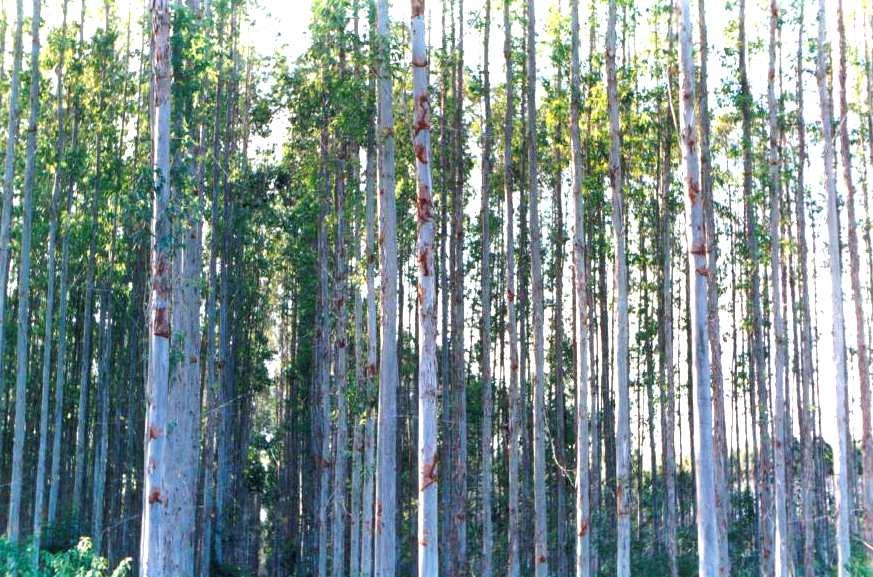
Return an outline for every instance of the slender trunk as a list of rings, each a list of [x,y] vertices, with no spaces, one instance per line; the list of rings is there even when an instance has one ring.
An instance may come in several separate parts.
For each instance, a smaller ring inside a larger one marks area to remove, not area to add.
[[[578,0],[571,0],[571,57],[570,108],[571,118],[570,131],[573,166],[573,178],[572,193],[574,204],[574,290],[576,309],[574,316],[576,351],[575,382],[576,388],[576,471],[575,505],[576,525],[575,552],[575,577],[588,577],[591,573],[590,544],[589,455],[589,432],[588,399],[589,394],[588,341],[589,322],[588,275],[585,222],[586,206],[583,196],[583,186],[585,170],[579,124],[581,104],[581,91],[579,45],[579,15]]]
[[[429,104],[428,61],[425,40],[424,0],[411,0],[411,44],[413,75],[413,142],[418,190],[416,199],[417,231],[416,259],[418,264],[418,298],[419,322],[422,339],[419,345],[418,378],[418,451],[417,498],[418,504],[417,527],[418,575],[425,577],[436,577],[439,571],[438,552],[438,506],[436,458],[437,440],[437,405],[438,399],[436,343],[437,321],[434,257],[434,234],[435,230],[430,162],[431,158]]]
[[[492,514],[492,498],[493,466],[492,462],[493,412],[493,386],[491,362],[491,290],[492,275],[491,268],[490,208],[492,169],[492,120],[489,60],[491,13],[491,0],[486,0],[485,9],[485,26],[483,38],[483,52],[484,128],[482,157],[481,232],[481,295],[482,308],[480,345],[481,349],[480,364],[482,391],[481,467],[480,491],[482,523],[482,561],[479,574],[483,577],[493,577],[493,567],[494,532]]]
[[[504,0],[504,53],[506,73],[506,109],[504,125],[504,165],[505,229],[504,240],[505,244],[506,278],[507,326],[509,337],[509,361],[508,374],[509,418],[508,434],[509,438],[508,473],[508,566],[507,577],[520,577],[520,568],[519,528],[520,524],[520,489],[519,466],[521,455],[521,429],[520,422],[522,407],[519,389],[519,369],[516,300],[516,272],[513,191],[512,186],[513,180],[512,149],[514,104],[512,66],[512,42],[510,0]]]
[[[528,106],[527,110],[529,198],[529,223],[531,239],[531,272],[533,307],[534,354],[535,372],[533,410],[534,496],[535,520],[534,538],[535,572],[537,577],[549,576],[548,549],[548,536],[545,467],[545,405],[544,382],[544,344],[543,273],[539,211],[539,198],[537,164],[537,147],[536,72],[535,15],[534,0],[527,2],[527,86]]]
[[[28,366],[28,345],[30,322],[31,276],[31,251],[33,224],[33,195],[35,168],[36,143],[40,105],[39,94],[40,75],[39,62],[40,44],[39,35],[41,0],[34,0],[33,6],[30,93],[30,112],[27,130],[26,159],[22,206],[21,247],[18,286],[18,318],[16,352],[17,360],[12,468],[7,530],[7,537],[13,545],[17,545],[20,537],[20,518],[24,473],[24,448],[26,429],[26,401]],[[19,3],[19,18],[23,17]],[[0,319],[0,328],[4,327]]]
[[[142,577],[162,577],[170,574],[165,571],[162,554],[165,546],[163,539],[166,528],[167,489],[165,485],[165,441],[168,424],[176,417],[169,414],[170,322],[168,307],[172,301],[172,268],[173,261],[170,221],[168,211],[170,192],[170,123],[172,79],[170,45],[170,8],[167,0],[152,0],[151,10],[152,22],[152,63],[154,78],[154,103],[155,107],[154,132],[154,199],[152,222],[152,285],[150,299],[150,314],[149,357],[147,387],[146,444],[143,518],[140,568]]]
[[[843,0],[838,0],[838,13],[839,59],[838,66],[839,88],[839,137],[843,184],[846,192],[850,276],[856,323],[857,360],[859,373],[860,401],[862,413],[862,441],[863,473],[861,507],[864,522],[862,536],[868,545],[866,552],[869,559],[873,560],[873,520],[873,425],[871,425],[871,409],[869,363],[866,322],[860,275],[861,266],[859,250],[855,201],[856,189],[852,176],[852,166],[848,120],[849,110],[847,100],[847,48],[843,4]]]
[[[729,577],[731,572],[728,536],[728,528],[730,516],[730,497],[728,483],[728,457],[722,361],[721,334],[719,316],[719,302],[718,269],[719,251],[712,177],[712,163],[710,147],[710,115],[708,103],[708,43],[705,10],[705,0],[698,0],[698,15],[700,50],[700,64],[698,98],[700,146],[700,176],[706,227],[708,238],[708,259],[707,294],[708,304],[707,311],[708,335],[711,358],[710,367],[711,371],[714,417],[714,429],[713,433],[715,464],[716,511],[718,518],[719,577]]]
[[[329,338],[329,313],[328,234],[327,228],[328,212],[327,204],[330,193],[328,159],[328,123],[325,117],[322,124],[320,140],[320,185],[321,189],[320,212],[317,236],[318,297],[316,309],[317,368],[316,372],[319,414],[317,429],[319,436],[319,460],[318,537],[318,577],[328,577],[328,506],[330,487],[331,453],[330,449],[331,429],[331,410]]]
[[[802,411],[799,416],[801,425],[800,429],[802,446],[802,478],[801,489],[803,540],[803,559],[804,575],[813,575],[814,569],[815,542],[814,499],[814,474],[815,464],[813,451],[814,411],[812,403],[813,360],[812,321],[810,305],[808,270],[808,253],[806,235],[805,167],[807,162],[805,121],[803,111],[803,87],[804,3],[801,3],[798,33],[796,89],[797,113],[797,170],[795,210],[796,214],[800,293]]]
[[[695,397],[695,468],[698,558],[698,570],[701,577],[716,577],[719,573],[718,515],[716,510],[715,469],[717,465],[714,461],[709,336],[707,290],[707,277],[716,273],[708,268],[707,254],[709,247],[701,189],[698,149],[696,145],[694,68],[689,0],[679,0],[680,114],[680,149],[682,153],[684,185],[686,197],[686,237],[689,273],[693,275],[691,312]]]
[[[377,0],[377,29],[379,180],[379,218],[380,222],[382,311],[378,425],[376,517],[375,521],[376,541],[376,574],[380,577],[394,577],[396,569],[397,545],[396,527],[397,523],[397,504],[396,447],[398,367],[397,358],[397,248],[395,190],[395,160],[394,123],[392,105],[392,82],[389,57],[388,0]]]
[[[16,0],[16,18],[13,36],[13,67],[10,82],[3,183],[2,215],[0,213],[0,327],[5,327],[8,278],[11,259],[11,231],[14,189],[15,155],[20,123],[20,79],[22,55],[22,33],[24,16],[23,9],[23,0]],[[5,372],[2,367],[5,356],[5,330],[0,330],[0,406],[0,447],[6,446],[2,443],[6,425],[7,410]],[[17,542],[18,527],[14,531],[15,535],[9,534],[10,541]],[[11,511],[8,511],[8,521],[12,520]],[[4,25],[3,42],[5,46],[5,23]]]
[[[850,548],[850,494],[848,464],[848,452],[852,449],[848,445],[847,384],[847,365],[845,345],[845,324],[843,306],[842,267],[841,263],[836,181],[834,161],[832,101],[827,74],[831,49],[827,34],[826,9],[826,0],[819,0],[818,21],[818,41],[816,71],[819,94],[822,129],[825,181],[827,196],[828,257],[830,270],[833,349],[832,353],[835,363],[836,417],[838,436],[834,459],[838,577],[845,577],[849,574],[848,565],[851,557]]]
[[[347,285],[346,228],[345,208],[346,198],[346,159],[347,143],[343,143],[335,168],[336,172],[335,201],[336,222],[335,255],[336,260],[334,305],[336,322],[334,348],[335,362],[336,412],[336,433],[334,450],[333,511],[332,540],[333,544],[332,565],[332,577],[344,577],[346,564],[345,547],[346,519],[347,503],[346,499],[348,435],[347,383],[348,357],[347,353],[348,335],[347,304],[348,289]]]
[[[768,86],[769,148],[768,154],[770,197],[770,266],[772,307],[774,318],[775,353],[773,427],[774,491],[773,499],[775,522],[774,543],[775,577],[787,577],[791,572],[791,547],[789,542],[786,506],[787,496],[785,479],[786,473],[785,440],[785,420],[784,381],[787,362],[787,347],[785,323],[782,310],[781,241],[780,233],[782,189],[781,162],[779,148],[779,129],[778,106],[776,95],[776,55],[779,32],[779,9],[778,0],[770,0],[770,30]]]
[[[610,0],[607,32],[606,65],[609,130],[609,177],[612,194],[612,216],[615,244],[616,324],[614,359],[618,394],[616,444],[616,484],[617,562],[616,571],[617,577],[630,577],[630,514],[631,510],[630,489],[630,441],[629,372],[628,281],[622,173],[620,153],[621,139],[615,58],[616,48],[616,0]]]

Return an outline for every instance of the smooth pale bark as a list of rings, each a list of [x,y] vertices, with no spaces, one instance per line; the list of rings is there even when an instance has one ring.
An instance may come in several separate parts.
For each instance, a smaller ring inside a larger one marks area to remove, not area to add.
[[[332,577],[342,577],[345,573],[346,560],[345,551],[346,515],[347,504],[346,493],[348,458],[348,410],[347,406],[348,336],[347,304],[348,288],[347,282],[346,229],[346,144],[341,144],[342,150],[336,164],[335,208],[336,218],[336,233],[334,254],[336,261],[334,306],[335,314],[334,364],[336,395],[336,432],[334,448],[332,543]]]
[[[539,212],[539,189],[537,169],[537,145],[536,74],[535,13],[534,0],[527,0],[527,94],[528,100],[527,119],[529,195],[529,214],[532,294],[533,305],[534,359],[535,364],[533,410],[533,425],[534,523],[534,561],[536,577],[547,577],[549,573],[549,562],[545,466],[545,420],[543,274]]]
[[[510,0],[504,0],[504,52],[506,75],[506,109],[504,127],[504,169],[505,231],[504,235],[507,315],[507,328],[509,335],[509,356],[508,379],[509,412],[508,433],[508,560],[507,577],[520,577],[519,529],[520,525],[520,488],[519,467],[521,455],[521,420],[522,405],[520,396],[516,298],[516,270],[514,224],[512,148],[514,102],[513,91]]]
[[[807,162],[805,121],[803,111],[803,88],[804,3],[801,4],[798,33],[796,82],[795,90],[797,106],[797,153],[795,210],[799,267],[801,354],[801,388],[802,410],[799,417],[802,448],[802,473],[801,490],[804,575],[814,575],[815,533],[814,487],[815,462],[813,453],[815,416],[812,403],[813,365],[812,319],[810,305],[808,265],[808,251],[806,237],[805,167]]]
[[[770,0],[770,20],[768,94],[769,143],[768,154],[770,199],[770,263],[771,295],[775,343],[774,395],[773,404],[774,516],[775,520],[774,535],[774,560],[776,577],[787,577],[791,571],[791,551],[786,503],[787,497],[785,479],[786,475],[784,393],[783,383],[787,366],[787,350],[786,331],[782,308],[781,238],[780,233],[782,186],[781,181],[781,162],[779,148],[780,134],[776,93],[776,59],[780,10],[777,0]]]
[[[616,0],[610,0],[606,38],[606,72],[609,125],[609,178],[612,197],[612,220],[615,244],[614,268],[616,293],[616,321],[614,359],[617,395],[617,415],[615,448],[616,484],[615,492],[617,535],[616,577],[630,577],[630,432],[629,365],[628,280],[622,170],[620,152],[621,130],[620,125],[615,58],[616,50],[616,27],[617,11]]]
[[[381,330],[377,448],[377,482],[375,512],[375,538],[376,542],[375,569],[378,577],[394,577],[396,569],[397,547],[397,398],[398,376],[397,341],[397,243],[395,181],[395,147],[390,64],[388,13],[388,0],[377,0],[377,91],[379,163],[379,221],[381,289]]]
[[[435,230],[431,170],[430,116],[428,68],[428,59],[425,41],[424,0],[411,0],[411,40],[413,91],[413,112],[412,127],[417,186],[416,207],[417,231],[416,258],[418,270],[418,306],[420,335],[418,367],[418,470],[416,479],[418,507],[417,516],[417,536],[418,574],[423,577],[435,577],[439,574],[438,541],[437,415],[438,395],[436,338],[437,332],[437,307],[435,286],[434,241]]]
[[[40,104],[39,97],[40,72],[39,67],[40,42],[39,37],[40,13],[40,0],[33,1],[31,64],[30,113],[28,120],[24,186],[22,193],[22,220],[20,244],[20,257],[18,287],[18,322],[16,340],[16,357],[17,361],[12,466],[7,527],[7,537],[12,544],[18,544],[20,533],[20,517],[24,475],[24,446],[26,430],[26,394],[28,370],[28,345],[30,322],[31,276],[31,252],[33,225],[33,197],[36,145]],[[21,8],[19,4],[19,17],[21,17]],[[0,290],[5,290],[5,284]]]
[[[585,167],[579,126],[581,106],[581,88],[579,46],[579,13],[578,0],[571,0],[571,34],[570,131],[573,166],[573,178],[572,193],[574,205],[574,289],[576,308],[574,321],[576,348],[575,382],[576,386],[576,466],[575,515],[576,531],[574,564],[576,577],[588,577],[591,573],[590,546],[589,456],[589,433],[588,398],[589,394],[588,339],[589,324],[588,293],[588,266],[586,260],[585,202],[583,198],[583,186]]]
[[[140,569],[142,577],[169,577],[162,562],[167,501],[165,481],[165,457],[166,431],[170,417],[168,413],[169,395],[170,331],[168,307],[172,300],[172,234],[168,211],[170,192],[170,135],[172,71],[170,47],[170,10],[168,0],[152,0],[151,8],[152,24],[151,47],[154,89],[154,199],[152,219],[152,272],[150,301],[148,374],[146,390],[147,396],[144,497],[140,557]]]
[[[350,501],[349,507],[350,519],[350,539],[349,572],[350,577],[359,577],[360,573],[361,544],[361,504],[363,445],[363,424],[356,421],[353,426],[352,441],[352,459]],[[357,318],[360,316],[360,299],[355,297],[357,301],[355,305]],[[356,366],[357,376],[363,377],[363,370],[358,371]],[[359,341],[356,341],[356,357],[359,349]],[[364,382],[363,378],[356,379],[356,384]],[[362,325],[356,319],[356,325],[359,329]],[[296,510],[292,510],[291,514],[296,516]]]
[[[482,314],[481,319],[480,364],[482,391],[482,414],[480,450],[481,468],[480,487],[482,532],[480,577],[493,577],[494,528],[492,515],[493,451],[492,447],[493,427],[493,385],[491,359],[491,310],[492,306],[491,277],[490,205],[492,170],[492,117],[489,61],[491,14],[491,0],[486,0],[483,45],[484,131],[482,149],[482,183],[480,219],[481,223],[481,290]]]
[[[832,103],[827,71],[831,47],[828,39],[825,0],[818,0],[818,42],[816,68],[822,128],[824,172],[827,198],[828,253],[830,273],[831,307],[834,371],[836,395],[836,416],[838,441],[835,447],[834,462],[835,485],[837,570],[838,577],[845,577],[849,575],[848,565],[851,557],[850,542],[850,524],[851,518],[848,461],[848,452],[852,449],[848,446],[847,383],[847,365],[845,345],[845,323],[843,305],[842,270],[835,167]]]
[[[56,67],[56,89],[55,94],[57,131],[57,138],[55,152],[55,167],[52,190],[47,244],[46,289],[46,303],[43,341],[42,376],[38,454],[33,514],[33,533],[34,555],[38,557],[45,507],[46,461],[47,457],[53,325],[54,318],[57,236],[59,214],[63,191],[63,164],[65,156],[66,134],[64,127],[64,95],[63,88],[65,53],[61,50]],[[66,39],[68,0],[63,0],[61,36]],[[58,374],[65,372],[61,359],[56,369]],[[55,395],[63,399],[62,388],[58,388]],[[65,330],[59,334],[59,340],[65,337]],[[60,447],[52,449],[59,453]],[[59,341],[59,348],[65,346]],[[50,508],[50,523],[52,517]]]
[[[721,333],[719,315],[719,296],[718,271],[719,249],[715,213],[710,142],[710,111],[708,103],[708,41],[705,10],[706,0],[698,0],[698,27],[700,61],[698,99],[700,146],[700,176],[708,241],[708,269],[710,273],[707,278],[708,307],[707,311],[708,335],[711,358],[710,362],[714,416],[713,443],[714,441],[716,502],[718,518],[719,577],[729,577],[731,572],[728,536],[730,512],[730,494],[728,484],[728,450],[726,437],[727,433],[724,403],[724,391],[722,361]]]
[[[837,24],[839,41],[839,58],[838,67],[839,89],[839,131],[840,155],[843,185],[846,192],[846,215],[848,227],[848,238],[850,277],[856,324],[857,363],[859,375],[860,401],[862,412],[862,444],[863,472],[861,492],[862,535],[867,544],[866,552],[869,559],[873,559],[873,427],[871,427],[871,411],[868,338],[860,272],[862,266],[860,260],[855,199],[856,195],[856,187],[852,175],[851,145],[848,122],[849,107],[847,101],[847,48],[844,18],[843,0],[838,0]]]
[[[16,18],[13,36],[13,65],[10,83],[8,102],[8,117],[6,131],[6,144],[4,165],[2,212],[0,216],[0,327],[5,327],[6,319],[6,306],[8,279],[11,257],[11,228],[13,207],[15,155],[19,132],[20,118],[20,77],[22,56],[23,0],[16,0]],[[5,357],[5,330],[0,330],[0,406],[0,416],[0,447],[5,446],[2,442],[4,438],[7,418],[5,372],[2,368],[2,361]],[[3,44],[5,45],[5,26],[4,24]],[[10,510],[7,525],[12,518]],[[18,531],[16,527],[16,538],[16,542]]]
[[[693,59],[692,36],[689,0],[679,0],[680,141],[685,197],[687,253],[689,272],[692,276],[691,297],[692,355],[694,372],[692,381],[695,388],[695,471],[697,531],[698,571],[701,577],[717,577],[719,570],[718,526],[715,487],[715,456],[713,450],[713,430],[709,341],[707,275],[716,273],[707,268],[708,239],[701,191],[699,158],[696,138],[697,132],[695,113],[695,68]]]

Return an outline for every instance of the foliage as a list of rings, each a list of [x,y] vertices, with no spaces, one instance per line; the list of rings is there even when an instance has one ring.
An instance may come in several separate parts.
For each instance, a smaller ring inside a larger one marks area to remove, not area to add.
[[[31,546],[17,547],[5,539],[0,539],[0,575],[11,575],[14,569],[20,577],[129,577],[132,563],[130,558],[123,559],[113,568],[108,560],[95,554],[90,537],[82,537],[76,546],[56,552],[41,550],[40,555],[40,563],[38,568],[33,566],[33,552]]]

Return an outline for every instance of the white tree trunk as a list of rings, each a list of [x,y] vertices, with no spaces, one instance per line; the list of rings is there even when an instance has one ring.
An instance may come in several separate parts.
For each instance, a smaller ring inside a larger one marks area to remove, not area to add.
[[[607,31],[606,66],[607,92],[609,124],[609,176],[612,195],[612,217],[615,240],[615,259],[614,266],[616,294],[616,321],[614,358],[617,394],[616,453],[616,485],[617,561],[616,571],[617,577],[630,577],[630,447],[629,366],[628,287],[622,172],[620,153],[620,127],[615,60],[616,48],[616,0],[610,0]]]
[[[821,116],[825,180],[827,196],[828,251],[830,272],[833,351],[836,397],[836,417],[838,436],[834,457],[836,516],[836,534],[838,577],[849,577],[848,565],[851,557],[850,548],[850,528],[851,512],[849,508],[850,496],[848,458],[849,447],[847,441],[848,416],[847,411],[847,366],[845,344],[845,325],[843,303],[842,274],[836,181],[834,161],[832,101],[827,73],[831,49],[827,34],[826,9],[826,0],[818,0],[818,43],[816,68]]]
[[[519,466],[521,455],[521,416],[522,406],[519,388],[519,369],[516,300],[516,283],[513,190],[512,147],[506,143],[512,143],[514,102],[513,92],[510,0],[504,0],[504,51],[506,75],[505,87],[506,91],[506,110],[504,128],[504,161],[505,239],[507,329],[509,336],[509,365],[506,370],[508,377],[509,414],[508,435],[508,566],[507,577],[520,577],[519,527],[520,523],[520,489]]]
[[[437,413],[438,395],[436,342],[437,322],[434,252],[435,225],[434,219],[431,168],[429,74],[424,11],[425,0],[411,0],[411,39],[413,86],[413,149],[415,160],[417,183],[416,211],[417,231],[416,259],[418,264],[418,305],[421,340],[419,346],[418,397],[418,473],[416,478],[418,498],[417,528],[418,574],[422,577],[437,577],[439,572],[438,543]]]
[[[575,505],[576,509],[575,570],[575,577],[587,577],[591,574],[590,545],[589,462],[588,369],[588,286],[585,238],[585,203],[583,197],[584,163],[579,124],[580,119],[581,99],[579,16],[578,0],[571,0],[571,95],[570,108],[571,116],[570,131],[573,165],[573,194],[575,218],[574,243],[574,286],[577,310],[575,314],[576,340],[576,479]]]
[[[701,192],[699,160],[696,135],[694,69],[689,0],[679,0],[680,116],[680,149],[682,154],[687,228],[686,238],[689,272],[693,279],[691,294],[692,354],[694,368],[693,381],[695,389],[695,469],[698,558],[698,569],[700,577],[717,577],[719,570],[718,530],[715,491],[715,473],[714,469],[712,404],[710,385],[710,359],[707,314],[707,275],[711,273],[707,267],[708,240]]]
[[[545,401],[544,378],[544,317],[543,276],[537,166],[537,147],[536,72],[535,15],[534,0],[527,0],[527,73],[528,109],[527,128],[528,132],[529,214],[533,311],[534,350],[535,370],[533,409],[534,506],[535,510],[534,529],[534,561],[536,577],[545,577],[549,576],[547,508],[545,480]]]
[[[394,123],[392,105],[392,81],[390,69],[390,35],[388,23],[388,0],[377,0],[377,69],[378,81],[377,100],[378,108],[379,178],[379,208],[381,255],[380,261],[382,302],[377,462],[377,483],[375,513],[376,562],[375,566],[377,577],[395,577],[397,546],[396,529],[397,505],[397,471],[396,448],[398,369],[397,350],[397,246],[395,195],[395,160]]]
[[[773,417],[774,501],[775,530],[774,535],[774,560],[776,577],[787,577],[791,571],[791,546],[789,540],[786,507],[787,496],[785,482],[786,467],[785,448],[785,407],[783,386],[788,354],[785,323],[782,312],[782,297],[781,244],[780,230],[781,222],[781,162],[779,150],[780,133],[776,92],[776,59],[780,10],[777,0],[770,0],[770,28],[768,85],[769,149],[768,153],[770,198],[770,259],[771,299],[774,318],[775,354]]]
[[[165,518],[167,502],[165,479],[165,446],[168,418],[170,331],[168,307],[172,299],[172,265],[173,261],[170,223],[167,211],[170,193],[170,118],[172,75],[170,47],[170,12],[168,0],[151,0],[152,27],[151,51],[154,80],[154,147],[155,155],[154,164],[155,194],[152,219],[152,275],[151,279],[149,353],[147,384],[147,398],[144,496],[140,570],[142,577],[163,577],[167,575],[163,563]]]

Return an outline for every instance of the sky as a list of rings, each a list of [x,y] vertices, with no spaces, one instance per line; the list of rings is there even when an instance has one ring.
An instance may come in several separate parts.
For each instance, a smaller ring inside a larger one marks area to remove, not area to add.
[[[292,61],[308,47],[311,0],[259,0],[243,30],[243,39],[258,55],[267,56],[282,53]],[[817,272],[814,290],[817,297],[820,340],[818,354],[822,400],[822,418],[825,437],[831,443],[835,438],[835,403],[833,355],[831,341],[830,287],[824,242],[825,222],[821,216],[809,226],[817,235],[817,252],[810,267]],[[725,59],[726,50],[734,44],[732,23],[736,17],[735,3],[712,0],[706,3],[710,50],[710,103],[718,113],[715,92],[721,79],[735,75],[732,57]],[[748,36],[751,44],[762,43],[750,56],[749,66],[752,92],[761,100],[766,90],[767,69],[768,1],[749,0],[747,8]],[[540,0],[536,4],[538,43],[538,73],[542,79],[553,73],[546,57],[546,26],[551,14],[562,1],[564,14],[568,12],[568,0]],[[502,0],[493,0],[493,28],[489,50],[493,77],[500,83],[503,77],[502,32]],[[863,0],[843,0],[847,16],[847,36],[856,49],[863,50],[862,39],[871,35],[860,16]],[[812,144],[809,151],[808,179],[811,198],[822,206],[824,195],[820,144]],[[794,58],[798,28],[793,21],[786,21],[783,34],[784,48],[781,58],[788,83],[783,90],[793,92]],[[818,96],[811,63],[806,64],[804,80],[807,124],[819,121]],[[485,51],[478,32],[468,25],[465,29],[465,63],[472,69],[479,69]],[[854,343],[855,325],[847,271],[844,271],[844,303],[847,343]],[[143,0],[116,0],[116,10],[123,23],[131,13],[134,23],[146,4]],[[440,37],[440,3],[430,0],[427,4],[431,40],[436,43]],[[43,18],[49,27],[58,27],[61,17],[60,0],[47,0],[43,7]],[[642,31],[632,39],[640,53],[644,53],[651,39],[649,17],[643,16],[638,29]],[[408,22],[410,14],[409,1],[393,1],[390,18],[397,22]],[[270,138],[255,143],[257,147],[270,148],[281,142],[285,131],[280,117]],[[805,34],[809,38],[816,36],[815,2],[807,0]],[[89,0],[88,19],[92,28],[102,21],[102,1]],[[829,29],[833,45],[836,51],[836,0],[827,0]],[[854,400],[858,393],[857,370],[852,362],[849,369],[849,384]],[[484,0],[465,0],[465,12],[472,13],[484,10]],[[860,416],[856,402],[851,402],[853,429],[860,431]],[[69,0],[71,19],[78,19],[80,0]],[[849,76],[850,98],[857,94],[859,78]],[[587,26],[588,0],[581,0],[583,25]],[[653,0],[638,0],[644,15]],[[599,31],[605,26],[605,13],[601,10],[598,16]],[[723,311],[722,328],[729,326],[730,317]],[[472,215],[480,208],[475,200],[468,209]],[[8,10],[14,11],[11,0],[2,0]],[[725,366],[730,366],[730,351],[726,349]],[[793,15],[793,1],[784,7]],[[471,181],[475,187],[480,180],[474,176]],[[865,271],[868,282],[873,271]],[[693,1],[695,22],[697,1]],[[857,162],[856,183],[860,177]],[[840,182],[840,195],[846,194]]]

